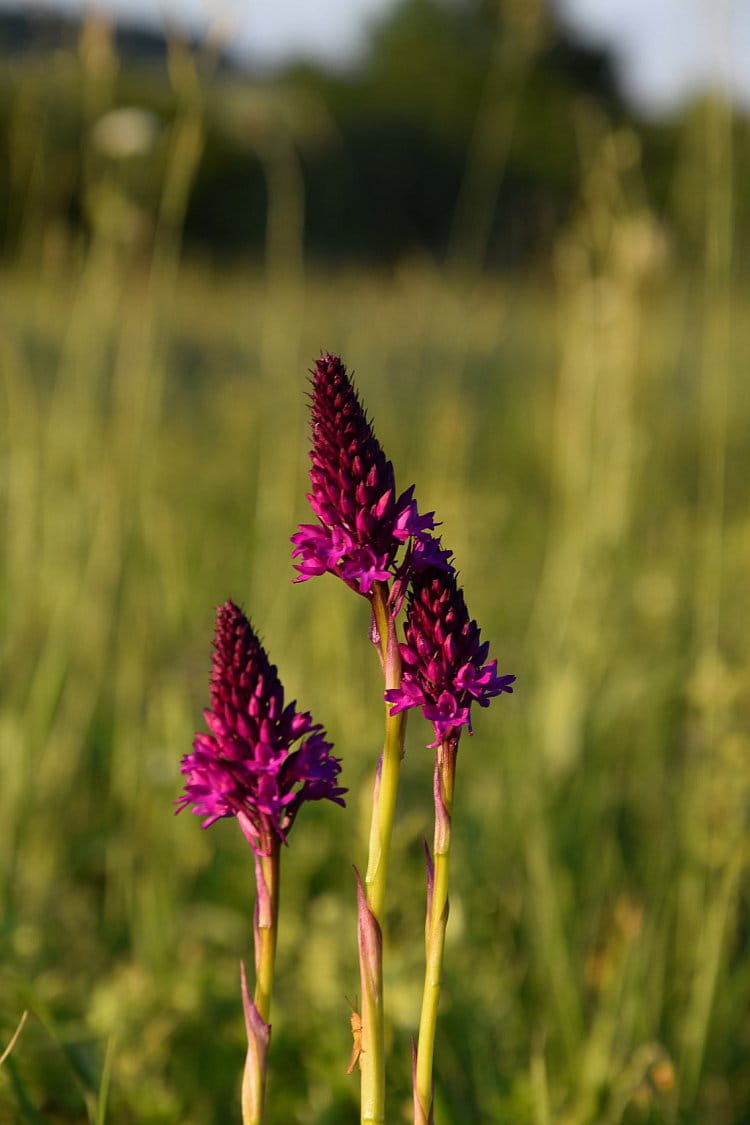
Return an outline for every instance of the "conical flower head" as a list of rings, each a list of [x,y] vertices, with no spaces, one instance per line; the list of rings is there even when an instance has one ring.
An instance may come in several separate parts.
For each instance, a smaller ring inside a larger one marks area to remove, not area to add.
[[[203,828],[223,817],[235,816],[257,854],[268,854],[274,835],[284,840],[303,802],[327,798],[342,806],[344,789],[336,787],[341,762],[330,754],[332,748],[321,725],[314,723],[310,713],[296,711],[294,702],[285,706],[283,687],[273,666],[243,612],[231,600],[218,608],[210,689],[211,707],[203,713],[210,733],[196,733],[192,752],[182,758],[181,770],[186,779],[184,792],[177,803],[177,812],[192,804],[194,814],[204,817]],[[305,739],[295,750],[291,747],[301,739]]]
[[[433,513],[420,517],[411,487],[397,496],[393,466],[385,456],[342,361],[338,356],[326,354],[317,361],[312,377],[312,439],[310,481],[313,488],[308,498],[319,524],[301,525],[291,540],[296,545],[292,555],[299,558],[297,582],[328,572],[338,575],[359,593],[369,596],[376,581],[387,581],[395,572],[395,560],[400,547],[410,539],[429,540],[428,532],[434,527]]]
[[[401,686],[386,692],[385,699],[393,704],[391,714],[417,706],[434,726],[435,740],[430,746],[436,746],[446,739],[458,739],[462,727],[467,726],[471,734],[471,704],[476,701],[482,707],[488,706],[490,699],[504,692],[511,693],[515,675],[497,676],[497,661],[486,662],[489,645],[480,641],[480,631],[475,620],[470,619],[462,590],[458,587],[455,570],[432,567],[414,573],[408,597],[405,642],[400,647],[404,671]]]

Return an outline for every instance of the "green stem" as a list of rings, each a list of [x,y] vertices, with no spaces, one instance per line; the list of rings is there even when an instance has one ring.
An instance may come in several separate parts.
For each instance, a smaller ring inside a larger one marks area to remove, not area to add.
[[[264,895],[258,887],[257,910],[257,921],[255,929],[255,956],[256,976],[254,1000],[259,1015],[266,1023],[270,1023],[270,1008],[277,942],[278,924],[280,868],[280,842],[275,836],[269,854],[256,857],[256,870],[262,877],[266,890]]]
[[[385,703],[385,738],[381,765],[375,787],[369,845],[369,852],[365,886],[368,904],[381,926],[384,907],[386,881],[390,852],[399,776],[405,737],[406,711],[391,717],[391,704]],[[400,687],[402,673],[400,655],[394,626],[387,603],[388,589],[387,584],[377,583],[372,604],[380,639],[380,647],[386,690]]]
[[[367,867],[364,884],[367,903],[382,933],[387,872],[390,854],[399,776],[405,737],[405,712],[391,717],[391,705],[386,702],[384,747],[375,781]],[[381,957],[373,987],[362,993],[361,1123],[383,1122],[385,1118],[385,1067],[383,986]],[[376,583],[372,598],[372,608],[379,636],[379,645],[386,690],[399,687],[401,682],[401,662],[394,624],[388,604],[389,586],[385,583]]]
[[[445,938],[449,907],[448,898],[448,881],[457,748],[457,739],[444,739],[436,752],[434,783],[435,815],[434,853],[434,866],[431,889],[428,882],[427,912],[425,937],[426,947],[425,977],[419,1029],[415,1081],[415,1122],[432,1122],[433,1064],[434,1046],[441,986]]]
[[[278,928],[280,860],[280,841],[274,836],[266,855],[255,855],[256,895],[254,922],[255,984],[253,1004],[245,994],[248,1047],[242,1086],[242,1125],[262,1125],[264,1118],[268,1049],[270,1038],[270,1011]]]

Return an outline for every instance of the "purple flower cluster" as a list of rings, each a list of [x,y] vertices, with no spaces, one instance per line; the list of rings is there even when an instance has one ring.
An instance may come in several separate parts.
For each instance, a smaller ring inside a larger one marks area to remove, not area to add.
[[[223,817],[235,816],[257,855],[269,854],[275,836],[284,841],[303,802],[326,798],[342,806],[344,790],[336,785],[341,763],[330,752],[332,748],[321,725],[314,723],[310,713],[295,711],[295,703],[284,705],[284,690],[276,672],[243,612],[230,600],[218,608],[210,690],[211,707],[203,713],[210,732],[196,734],[192,752],[182,758],[181,770],[186,779],[184,792],[177,803],[177,813],[192,804],[194,814],[204,817],[203,828]],[[304,737],[305,741],[294,751],[291,746]]]
[[[482,707],[488,706],[490,699],[504,692],[511,693],[515,675],[497,675],[497,661],[486,662],[489,647],[487,642],[480,642],[480,631],[475,620],[470,619],[462,590],[458,587],[455,571],[433,567],[414,573],[408,595],[405,642],[399,646],[404,669],[401,687],[385,692],[385,699],[392,704],[391,715],[418,706],[433,725],[436,740],[430,746],[435,747],[447,739],[458,739],[461,727],[467,726],[472,734],[470,707],[475,701]]]
[[[489,645],[480,643],[478,625],[470,618],[450,560],[452,556],[431,533],[435,529],[434,512],[421,517],[411,488],[397,496],[392,463],[385,456],[340,358],[326,353],[317,362],[312,377],[312,458],[310,503],[319,523],[300,526],[293,538],[298,582],[330,571],[359,593],[370,597],[375,583],[393,580],[390,601],[394,617],[408,589],[406,643],[399,646],[404,670],[401,685],[386,692],[393,714],[418,706],[435,728],[435,746],[447,738],[457,737],[463,725],[471,729],[471,703],[485,707],[494,696],[512,691],[513,675],[498,676],[496,660],[485,664]],[[397,563],[398,550],[408,541],[408,547]]]
[[[396,555],[408,540],[428,562],[434,541],[428,533],[434,528],[433,512],[420,517],[413,495],[413,486],[397,496],[393,466],[385,456],[340,358],[327,354],[318,359],[312,377],[312,408],[311,493],[307,496],[319,523],[301,525],[292,538],[299,582],[330,571],[359,593],[370,597],[375,582],[386,582],[396,574]]]

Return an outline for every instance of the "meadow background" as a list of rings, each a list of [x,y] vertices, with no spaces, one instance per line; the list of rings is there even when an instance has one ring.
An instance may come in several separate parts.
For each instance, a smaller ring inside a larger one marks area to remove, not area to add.
[[[307,515],[307,370],[321,349],[339,352],[353,371],[402,488],[415,481],[421,509],[436,509],[461,571],[469,606],[518,690],[480,715],[459,756],[451,912],[436,1065],[437,1123],[726,1125],[750,1120],[750,982],[748,888],[750,529],[748,122],[717,98],[694,103],[672,122],[639,122],[618,99],[605,63],[568,44],[543,7],[463,5],[462,39],[435,3],[409,3],[374,35],[369,70],[334,77],[300,66],[271,81],[237,73],[210,42],[127,50],[100,19],[5,46],[0,99],[2,229],[0,351],[0,1048],[26,1008],[31,1016],[0,1074],[0,1122],[194,1124],[236,1120],[244,1042],[237,960],[251,955],[252,860],[236,825],[172,817],[180,767],[206,703],[214,607],[230,595],[248,610],[290,693],[325,723],[342,757],[348,809],[305,808],[284,858],[280,949],[273,1017],[269,1122],[335,1125],[357,1119],[358,1080],[345,1074],[351,1044],[348,999],[357,992],[353,863],[365,863],[370,786],[381,735],[380,675],[367,639],[367,605],[330,577],[293,586],[288,537]],[[428,728],[410,719],[395,838],[386,952],[391,1121],[409,1121],[409,1042],[417,1023],[422,977],[423,837],[432,831]]]

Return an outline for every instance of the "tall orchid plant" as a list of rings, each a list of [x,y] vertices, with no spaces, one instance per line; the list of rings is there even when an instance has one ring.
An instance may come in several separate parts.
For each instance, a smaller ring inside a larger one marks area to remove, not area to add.
[[[511,692],[515,676],[498,674],[476,622],[470,618],[449,552],[435,535],[434,513],[420,515],[412,487],[398,493],[392,463],[386,458],[341,358],[327,353],[318,360],[312,373],[311,409],[312,437],[309,503],[318,522],[301,525],[292,537],[298,582],[331,572],[370,604],[370,638],[377,652],[384,678],[384,743],[375,771],[368,858],[364,881],[356,871],[362,1012],[360,1017],[361,1123],[384,1122],[386,1093],[382,932],[386,899],[386,882],[408,710],[418,707],[434,729],[434,840],[432,854],[427,846],[427,889],[424,986],[418,1041],[413,1053],[414,1122],[426,1125],[433,1120],[433,1055],[448,910],[448,872],[457,750],[462,729],[471,729],[471,704],[486,707],[494,696]],[[251,1001],[242,969],[242,992],[248,1038],[243,1094],[243,1125],[262,1122],[270,1032],[269,1013],[278,913],[279,850],[303,802],[325,798],[341,805],[344,791],[336,785],[340,766],[319,724],[287,705],[276,673],[242,612],[230,601],[219,609],[211,686],[211,709],[204,713],[210,734],[199,734],[181,766],[187,780],[177,811],[192,804],[206,827],[221,817],[235,816],[254,851],[256,880],[255,927],[255,996]],[[397,621],[406,602],[404,641],[399,640]]]
[[[218,608],[210,689],[211,707],[203,712],[210,733],[197,733],[192,752],[181,759],[186,788],[177,803],[177,812],[191,805],[206,828],[221,818],[235,817],[254,854],[256,893],[254,915],[255,992],[252,1000],[247,986],[244,963],[241,967],[241,986],[248,1044],[242,1087],[242,1118],[244,1125],[260,1125],[263,1119],[270,1031],[270,1007],[278,929],[280,852],[299,811],[306,801],[328,799],[343,806],[343,789],[336,785],[341,763],[333,755],[323,729],[308,712],[296,712],[295,703],[284,704],[284,688],[244,613],[230,600]]]

